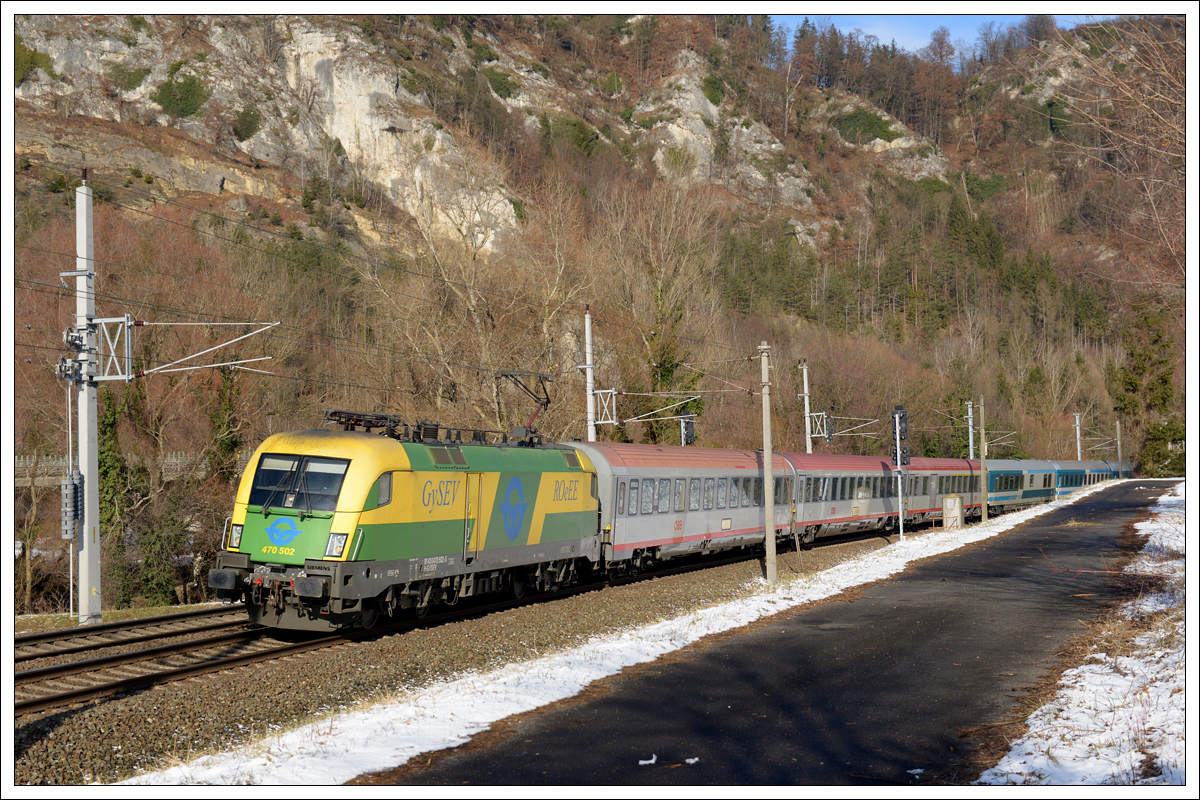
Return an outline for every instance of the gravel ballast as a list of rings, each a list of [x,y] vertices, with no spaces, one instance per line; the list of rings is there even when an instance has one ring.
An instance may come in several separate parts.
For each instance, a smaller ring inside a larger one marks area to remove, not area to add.
[[[71,784],[118,781],[145,771],[156,771],[212,752],[244,747],[263,737],[363,703],[378,701],[442,680],[526,661],[585,643],[591,638],[657,622],[749,594],[762,585],[762,559],[753,560],[596,590],[482,617],[336,647],[166,685],[125,697],[15,720],[15,780],[17,784]],[[885,538],[874,537],[841,544],[826,544],[801,554],[780,552],[778,569],[781,580],[822,570],[887,545]]]

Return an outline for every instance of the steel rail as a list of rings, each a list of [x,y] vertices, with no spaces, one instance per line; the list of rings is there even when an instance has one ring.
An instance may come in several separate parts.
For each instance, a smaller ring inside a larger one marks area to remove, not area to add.
[[[188,635],[194,633],[217,630],[249,624],[245,617],[233,622],[220,622],[204,625],[165,631],[157,633],[148,633],[126,637],[110,641],[97,642],[61,647],[57,649],[47,650],[16,652],[14,659],[16,663],[71,654],[148,641]],[[52,645],[54,643],[39,643]]]
[[[62,639],[79,638],[122,630],[135,630],[142,627],[148,627],[190,619],[238,612],[235,606],[231,604],[215,608],[150,617],[135,620],[100,624],[53,630],[41,633],[16,636],[13,641],[16,646]]]

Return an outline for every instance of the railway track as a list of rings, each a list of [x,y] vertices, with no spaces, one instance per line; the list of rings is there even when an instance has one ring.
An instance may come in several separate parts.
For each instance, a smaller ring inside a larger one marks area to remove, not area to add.
[[[351,642],[395,634],[494,613],[648,579],[658,579],[761,557],[756,549],[746,549],[714,557],[686,557],[671,565],[627,577],[587,582],[551,593],[528,595],[520,599],[490,600],[445,607],[423,619],[408,618],[382,624],[368,630],[357,630],[296,642],[280,642],[271,637],[275,629],[249,626],[240,605],[145,619],[134,623],[120,623],[17,637],[16,661],[20,663],[67,655],[92,654],[88,657],[14,673],[14,712],[19,717],[134,692],[163,684]],[[205,633],[203,637],[118,652],[99,653],[133,643],[142,644]],[[863,538],[859,535],[818,540],[816,548]]]
[[[85,626],[14,637],[14,659],[16,663],[100,650],[106,648],[148,642],[174,636],[183,636],[246,624],[245,616],[240,606],[222,606],[216,608],[159,616],[124,622]]]

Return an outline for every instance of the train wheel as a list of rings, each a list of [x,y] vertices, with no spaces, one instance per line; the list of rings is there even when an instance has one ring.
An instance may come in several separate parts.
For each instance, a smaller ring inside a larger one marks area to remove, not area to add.
[[[816,531],[810,526],[806,526],[801,534],[800,539],[801,544],[806,547],[810,547],[816,539]]]
[[[377,625],[380,617],[380,613],[378,607],[373,605],[364,605],[360,619],[360,623],[364,629],[372,629]]]
[[[520,574],[514,574],[512,580],[512,588],[515,599],[521,599],[526,595],[528,588],[528,583],[527,576]]]

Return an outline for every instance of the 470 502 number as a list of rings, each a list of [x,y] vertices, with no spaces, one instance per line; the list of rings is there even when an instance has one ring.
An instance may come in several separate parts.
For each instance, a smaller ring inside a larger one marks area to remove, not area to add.
[[[295,549],[291,547],[281,547],[270,545],[262,546],[261,552],[265,554],[290,555],[295,555]]]

